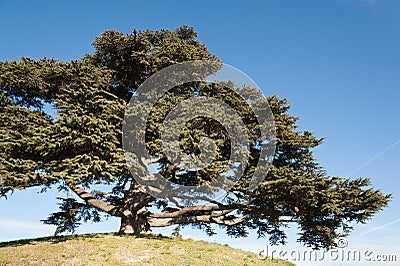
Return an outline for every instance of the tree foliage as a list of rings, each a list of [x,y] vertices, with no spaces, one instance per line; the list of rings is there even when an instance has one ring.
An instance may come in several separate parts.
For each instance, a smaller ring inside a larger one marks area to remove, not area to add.
[[[364,223],[389,203],[390,197],[371,187],[369,179],[359,178],[354,180],[328,175],[313,157],[312,150],[323,142],[310,132],[299,130],[296,123],[298,119],[289,113],[290,103],[274,95],[267,98],[274,117],[276,129],[276,151],[269,171],[260,185],[252,191],[247,190],[260,151],[255,142],[252,147],[248,166],[243,176],[227,194],[223,202],[210,202],[206,205],[183,206],[177,203],[173,204],[166,199],[157,199],[146,193],[145,189],[134,180],[126,164],[122,144],[122,127],[125,110],[130,99],[141,83],[157,71],[176,63],[192,60],[217,60],[197,38],[197,34],[192,27],[184,26],[172,31],[134,31],[126,35],[110,29],[97,37],[93,44],[95,51],[81,59],[65,62],[45,58],[38,60],[28,58],[0,63],[0,196],[7,196],[15,190],[22,190],[32,187],[42,187],[44,192],[51,187],[74,192],[70,197],[60,199],[60,211],[50,215],[44,222],[57,225],[57,233],[75,230],[79,223],[91,220],[97,222],[101,220],[101,213],[122,218],[120,232],[137,233],[148,231],[152,227],[174,225],[190,225],[205,230],[209,235],[214,233],[213,223],[225,228],[228,235],[239,237],[247,236],[249,230],[255,230],[260,237],[268,236],[272,244],[285,243],[285,226],[289,223],[297,223],[300,230],[300,241],[315,248],[332,246],[336,237],[349,233],[353,222]],[[204,84],[198,83],[175,88],[159,101],[148,122],[146,146],[157,162],[164,177],[178,184],[195,185],[212,180],[224,169],[231,142],[226,137],[226,131],[218,122],[205,118],[193,119],[181,133],[181,148],[185,153],[197,156],[200,152],[198,146],[201,136],[210,136],[216,141],[218,153],[216,159],[206,171],[182,172],[166,160],[159,139],[163,119],[173,106],[174,101],[193,95],[203,95],[222,99],[239,113],[244,120],[249,131],[257,136],[257,124],[251,119],[254,115],[236,95],[227,91],[221,84]]]

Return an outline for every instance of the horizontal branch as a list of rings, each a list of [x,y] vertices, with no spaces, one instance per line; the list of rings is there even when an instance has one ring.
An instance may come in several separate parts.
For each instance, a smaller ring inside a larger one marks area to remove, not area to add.
[[[187,224],[201,222],[213,223],[230,226],[244,222],[247,219],[256,217],[262,219],[267,219],[270,217],[282,217],[282,220],[278,220],[278,222],[287,223],[296,221],[289,218],[285,219],[284,217],[290,217],[296,214],[292,212],[284,212],[277,210],[270,210],[257,208],[255,207],[249,206],[250,202],[246,202],[248,203],[225,205],[199,206],[186,207],[176,211],[164,213],[149,213],[149,222],[152,227],[161,227],[176,224]],[[244,212],[242,216],[237,216],[223,217],[226,215],[237,210]]]
[[[252,217],[250,216],[252,215],[248,214],[240,217],[236,217],[231,219],[227,219],[215,218],[212,213],[209,215],[190,216],[184,217],[170,218],[158,219],[150,218],[149,221],[150,226],[155,227],[162,227],[171,225],[176,224],[186,224],[202,222],[213,223],[230,226],[234,225],[239,224]]]
[[[118,216],[119,212],[117,207],[107,202],[100,200],[95,197],[90,193],[82,189],[68,180],[64,180],[69,188],[79,196],[79,197],[90,205],[102,211],[114,216]]]
[[[217,205],[207,206],[199,206],[187,207],[177,211],[164,213],[152,213],[151,212],[150,217],[155,218],[172,218],[184,215],[185,214],[192,212],[201,212],[218,211],[229,210],[231,211],[239,209],[247,208],[247,206],[242,204],[233,204],[231,205],[221,205],[215,206]]]

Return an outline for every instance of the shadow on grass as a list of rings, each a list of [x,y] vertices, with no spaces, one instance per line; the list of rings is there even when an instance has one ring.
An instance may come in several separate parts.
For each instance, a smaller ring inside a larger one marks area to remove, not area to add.
[[[113,232],[111,233],[105,233],[83,234],[66,235],[58,236],[52,236],[39,238],[29,239],[24,239],[4,242],[0,242],[0,248],[5,247],[14,247],[26,245],[31,244],[36,244],[46,242],[53,244],[58,244],[56,243],[64,242],[70,240],[79,239],[100,238],[106,236],[106,235],[117,236],[128,238],[135,238],[158,239],[173,239],[173,238],[159,234],[142,234],[138,235],[134,234],[122,234]]]

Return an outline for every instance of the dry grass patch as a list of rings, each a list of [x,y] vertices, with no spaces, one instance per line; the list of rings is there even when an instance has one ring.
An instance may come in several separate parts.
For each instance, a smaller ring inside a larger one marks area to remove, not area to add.
[[[0,266],[5,265],[124,265],[211,265],[216,266],[221,265],[272,265],[277,266],[294,264],[274,259],[260,260],[256,254],[232,248],[228,246],[210,243],[202,241],[185,240],[154,235],[146,235],[138,237],[130,235],[104,234],[91,234],[89,235],[82,235],[54,237],[0,243]]]

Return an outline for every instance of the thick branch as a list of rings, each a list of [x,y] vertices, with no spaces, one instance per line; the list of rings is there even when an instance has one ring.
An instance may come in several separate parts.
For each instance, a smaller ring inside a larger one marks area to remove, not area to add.
[[[65,181],[68,187],[73,191],[83,200],[92,206],[102,211],[114,216],[119,216],[118,213],[119,213],[117,207],[107,202],[98,199],[94,197],[91,193],[87,192],[71,182],[67,180]]]
[[[252,215],[248,214],[240,217],[236,217],[231,219],[227,219],[215,218],[212,213],[209,215],[191,216],[174,218],[170,218],[158,219],[150,218],[149,221],[150,226],[155,227],[162,227],[171,225],[176,224],[187,224],[200,222],[204,222],[220,224],[230,226],[238,224],[252,217],[250,216]]]
[[[139,184],[134,180],[131,180],[131,182],[130,186],[128,190],[124,190],[124,196],[123,200],[124,204],[124,208],[133,211],[138,211],[147,206],[150,202],[154,200],[154,197],[148,194],[143,186]]]
[[[174,212],[162,213],[149,213],[149,222],[151,226],[158,227],[167,226],[175,224],[187,224],[201,222],[206,222],[220,224],[230,226],[244,222],[245,220],[255,216],[259,217],[282,216],[289,217],[296,215],[292,212],[284,212],[276,210],[269,210],[256,208],[249,206],[250,202],[243,204],[220,205],[187,207]],[[243,216],[223,217],[231,212],[238,210],[246,212]],[[279,221],[283,222],[292,222],[295,220],[288,219]]]
[[[214,206],[216,205],[208,206],[199,206],[187,207],[182,209],[178,211],[166,213],[154,213],[150,214],[150,217],[157,218],[172,218],[184,215],[185,214],[192,212],[203,212],[216,211],[229,210],[231,211],[244,208],[248,206],[241,204],[233,204],[231,205],[224,205]]]

